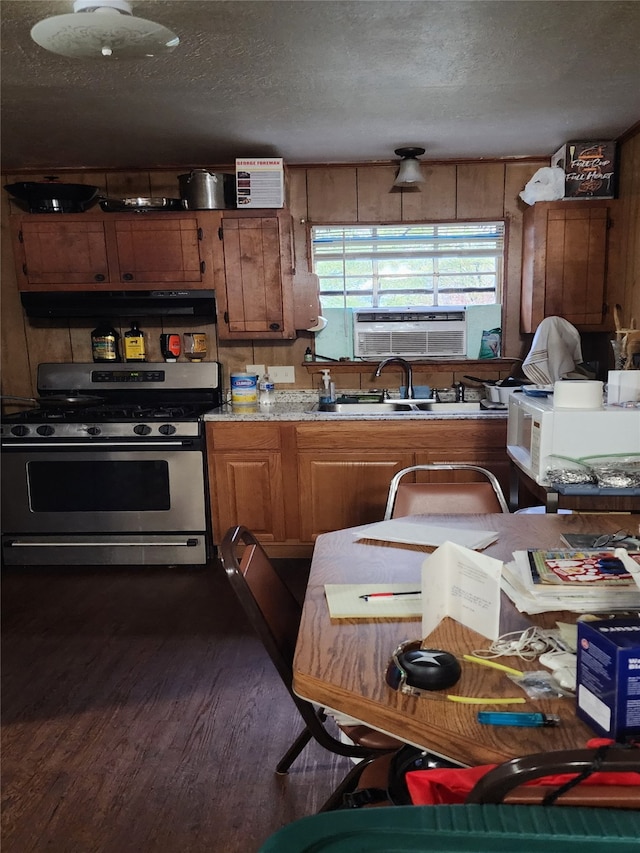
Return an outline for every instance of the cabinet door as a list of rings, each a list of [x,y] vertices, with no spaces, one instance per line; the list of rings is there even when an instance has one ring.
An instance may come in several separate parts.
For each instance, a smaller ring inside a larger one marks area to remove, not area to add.
[[[196,217],[174,218],[167,213],[149,218],[149,214],[140,214],[129,218],[119,218],[114,220],[117,266],[116,275],[121,284],[131,286],[148,284],[194,286],[202,283],[207,272],[206,260],[201,257],[200,246],[203,239],[203,232]]]
[[[218,333],[221,339],[281,339],[294,337],[292,273],[292,232],[290,215],[283,210],[267,214],[242,216],[234,212],[223,215],[222,235],[224,251],[224,268],[225,286],[218,299],[219,315]]]
[[[390,481],[395,473],[403,468],[413,464],[414,457],[412,452],[384,451],[306,451],[299,454],[298,464],[301,530],[301,541],[310,542],[322,533],[382,520],[384,513]]]
[[[16,218],[13,222],[14,244],[19,286],[21,290],[33,290],[44,289],[49,285],[60,286],[51,289],[109,285],[110,270],[107,255],[107,242],[103,220],[89,216],[77,217],[66,217],[62,214],[50,214],[43,216],[34,215]]]
[[[606,306],[607,252],[609,209],[613,201],[580,201],[537,203],[526,211],[523,222],[524,232],[522,292],[522,331],[533,333],[543,318],[550,316],[562,316],[577,327],[602,327],[605,322]]]
[[[248,451],[218,453],[210,463],[211,512],[213,524],[214,542],[219,543],[228,529],[236,525],[244,525],[265,542],[281,542],[286,538],[285,531],[281,454],[277,452]]]

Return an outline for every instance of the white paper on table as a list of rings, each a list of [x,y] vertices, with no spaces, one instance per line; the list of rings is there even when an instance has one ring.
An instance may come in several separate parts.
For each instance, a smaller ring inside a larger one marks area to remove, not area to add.
[[[442,545],[446,542],[451,542],[472,549],[481,549],[486,547],[498,538],[498,532],[480,529],[462,528],[451,528],[391,519],[358,528],[354,533],[358,539],[371,539],[409,544],[429,545],[437,547]]]
[[[422,574],[423,607],[422,634],[425,638],[433,631],[444,617],[448,616],[491,640],[497,639],[500,632],[500,582],[503,565],[501,561],[451,542],[446,542],[423,562]]]

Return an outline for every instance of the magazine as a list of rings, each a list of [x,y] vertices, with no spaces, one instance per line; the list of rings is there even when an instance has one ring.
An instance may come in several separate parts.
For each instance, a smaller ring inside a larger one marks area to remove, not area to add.
[[[567,549],[569,550],[531,550],[527,551],[533,584],[546,584],[579,586],[592,585],[614,587],[635,587],[635,581],[620,559],[616,557],[613,549],[587,550]],[[630,552],[629,556],[640,565],[640,551]]]

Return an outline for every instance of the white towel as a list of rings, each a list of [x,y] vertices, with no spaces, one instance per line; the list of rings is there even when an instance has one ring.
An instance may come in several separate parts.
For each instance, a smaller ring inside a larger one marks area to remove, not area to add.
[[[580,337],[576,328],[562,317],[553,316],[543,319],[536,330],[530,351],[523,363],[522,368],[525,374],[533,383],[546,385],[552,384],[574,370],[576,366],[582,362],[582,355]]]

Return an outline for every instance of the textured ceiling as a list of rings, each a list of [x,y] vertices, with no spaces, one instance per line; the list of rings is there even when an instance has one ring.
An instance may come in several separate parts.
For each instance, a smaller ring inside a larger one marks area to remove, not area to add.
[[[182,44],[170,55],[143,60],[73,60],[49,53],[30,40],[30,28],[44,17],[72,12],[72,0],[2,0],[2,167],[4,171],[57,167],[125,169],[226,164],[238,156],[283,156],[289,164],[395,160],[394,148],[414,144],[427,148],[424,160],[548,156],[569,139],[614,139],[640,120],[640,2],[544,2],[497,2],[337,0],[260,1],[132,0],[133,14],[163,24],[178,33]]]

